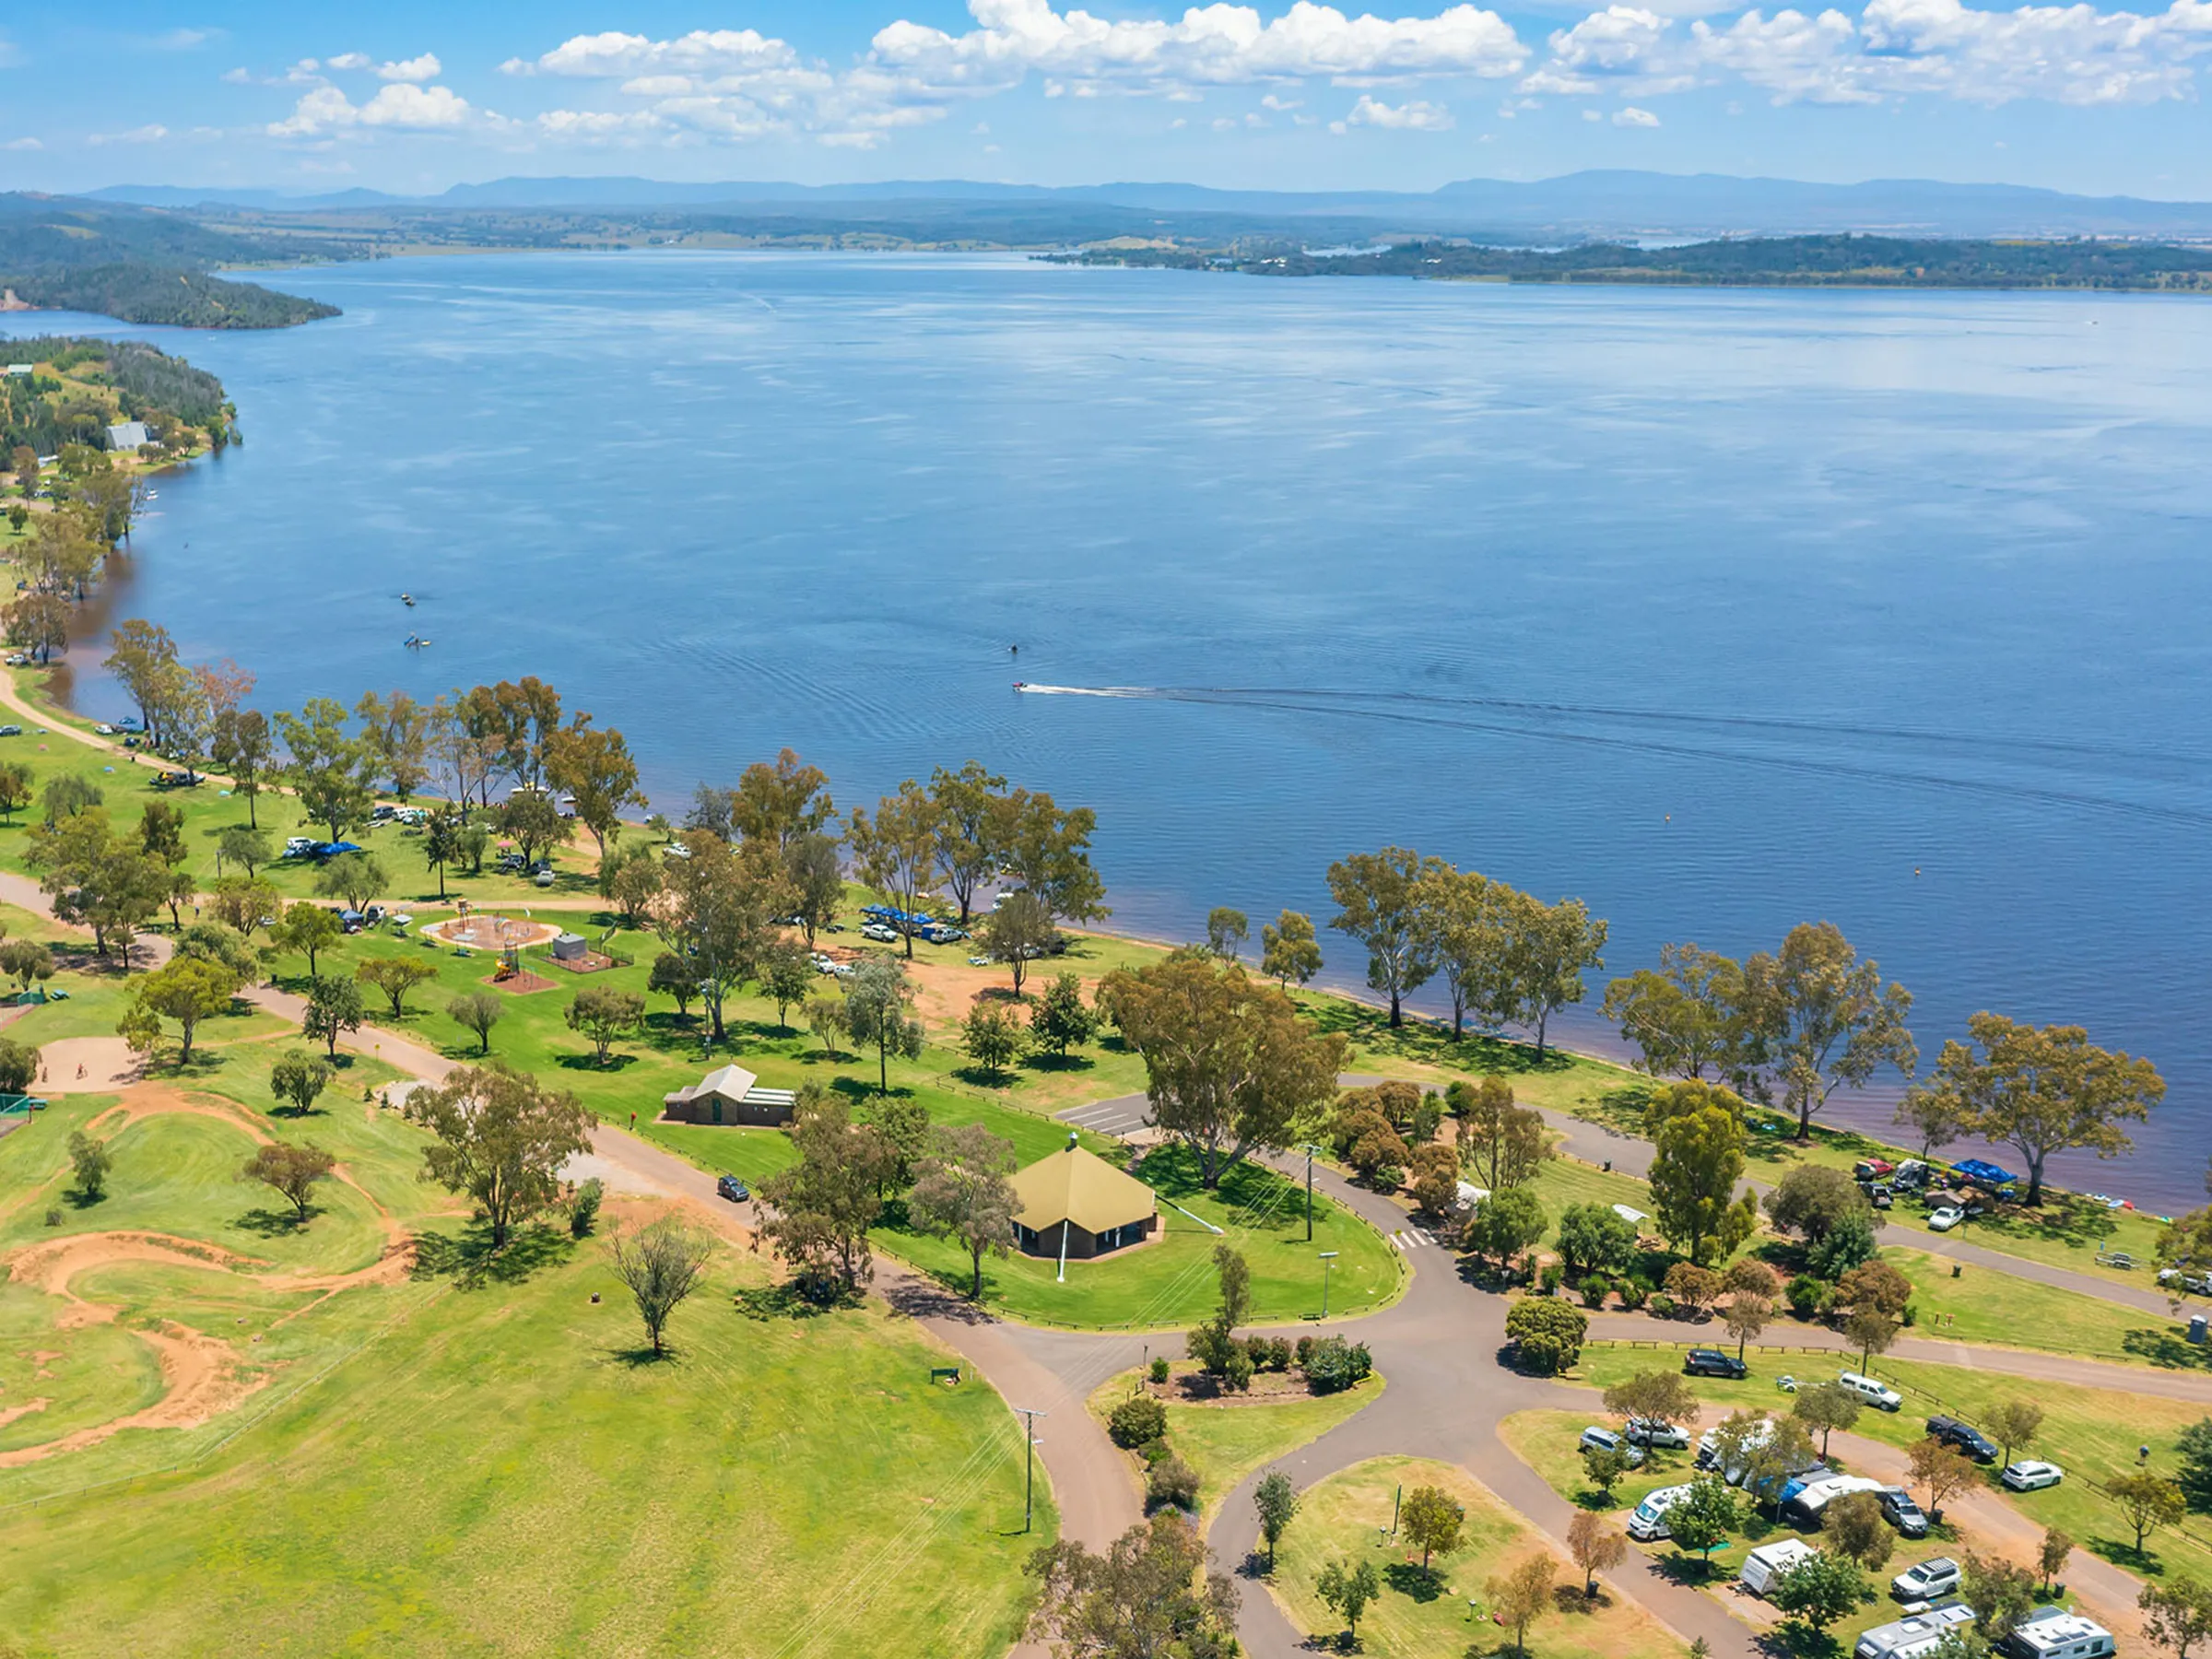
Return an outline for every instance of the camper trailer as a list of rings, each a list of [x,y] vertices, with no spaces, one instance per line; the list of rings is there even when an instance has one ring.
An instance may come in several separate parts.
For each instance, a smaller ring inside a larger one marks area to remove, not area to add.
[[[1739,1582],[1749,1594],[1763,1596],[1774,1581],[1801,1562],[1818,1554],[1817,1550],[1800,1538],[1783,1538],[1756,1548],[1747,1553],[1739,1575]]]
[[[1782,1508],[1783,1523],[1806,1531],[1819,1529],[1827,1507],[1837,1499],[1854,1492],[1880,1492],[1883,1482],[1864,1477],[1832,1476],[1809,1481],[1794,1493],[1786,1494]]]
[[[2110,1659],[2116,1650],[2111,1632],[2087,1618],[2050,1606],[2040,1607],[1999,1645],[2018,1659]]]
[[[1853,1659],[1920,1659],[1937,1646],[1946,1634],[1975,1619],[1974,1610],[1959,1602],[1930,1607],[1921,1613],[1868,1630],[1860,1639],[1853,1651]]]

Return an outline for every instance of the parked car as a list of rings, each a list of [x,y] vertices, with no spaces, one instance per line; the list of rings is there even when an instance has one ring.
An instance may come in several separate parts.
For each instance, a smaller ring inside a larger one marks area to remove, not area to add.
[[[1901,1408],[1902,1395],[1874,1379],[1860,1374],[1846,1371],[1840,1374],[1838,1382],[1865,1404],[1873,1405],[1885,1411],[1895,1412]]]
[[[751,1197],[749,1190],[744,1182],[734,1174],[724,1173],[717,1179],[716,1191],[719,1197],[734,1202],[746,1202]]]
[[[1684,1369],[1686,1374],[1734,1379],[1742,1379],[1747,1375],[1747,1368],[1742,1360],[1721,1350],[1710,1348],[1692,1348],[1685,1355]]]
[[[2159,1287],[2171,1289],[2178,1285],[2183,1289],[2194,1294],[2212,1296],[2212,1272],[2194,1272],[2182,1269],[2169,1268],[2160,1271],[2157,1277]]]
[[[1955,1206],[1944,1206],[1932,1211],[1926,1220],[1930,1230],[1938,1232],[1947,1232],[1967,1218],[1965,1211]]]
[[[1887,1184],[1877,1183],[1865,1189],[1870,1205],[1878,1211],[1893,1208],[1894,1200],[1891,1191]]]
[[[2063,1480],[2063,1470],[2059,1465],[2040,1460],[2021,1460],[2009,1465],[2002,1471],[2001,1479],[2005,1486],[2017,1491],[2026,1492],[2058,1485]]]
[[[117,728],[112,724],[101,723],[97,724],[94,729],[97,734],[104,735],[117,735]]]
[[[861,935],[865,940],[880,943],[896,943],[900,935],[893,929],[880,923],[871,922],[862,926]]]
[[[1862,1182],[1875,1181],[1893,1174],[1896,1166],[1879,1157],[1859,1160],[1854,1167],[1854,1177]]]
[[[1979,1431],[1959,1419],[1945,1415],[1927,1418],[1926,1432],[1930,1437],[1967,1453],[1980,1464],[1996,1463],[2000,1455],[1999,1448]]]
[[[386,912],[382,905],[376,903],[371,903],[362,911],[362,920],[366,925],[375,925],[384,919]]]
[[[1691,1442],[1688,1430],[1680,1425],[1630,1418],[1626,1425],[1625,1437],[1631,1443],[1655,1449],[1688,1450]]]
[[[1891,1593],[1899,1600],[1908,1602],[1925,1601],[1956,1590],[1960,1584],[1962,1574],[1959,1563],[1948,1558],[1936,1558],[1923,1561],[1895,1576],[1891,1584]]]
[[[1594,1425],[1585,1428],[1580,1438],[1579,1450],[1583,1452],[1625,1452],[1631,1467],[1640,1466],[1645,1460],[1645,1453],[1641,1447],[1624,1441],[1621,1436],[1607,1429]]]
[[[1903,1487],[1884,1488],[1877,1496],[1884,1518],[1905,1538],[1918,1538],[1925,1536],[1929,1529],[1928,1518]]]
[[[0,736],[18,736],[22,735],[22,727],[18,724],[10,724],[0,726]]]

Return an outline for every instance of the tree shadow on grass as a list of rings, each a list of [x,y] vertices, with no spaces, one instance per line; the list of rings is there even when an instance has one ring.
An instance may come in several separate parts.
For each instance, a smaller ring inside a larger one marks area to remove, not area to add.
[[[604,1350],[609,1359],[629,1369],[640,1370],[665,1365],[673,1367],[680,1363],[680,1356],[674,1345],[668,1343],[657,1351],[647,1343],[627,1347],[611,1347]]]
[[[972,1087],[994,1090],[1006,1087],[1018,1079],[1011,1071],[970,1064],[954,1069],[950,1076]]]
[[[1417,1563],[1399,1561],[1385,1567],[1383,1577],[1389,1587],[1418,1603],[1426,1604],[1437,1600],[1441,1594],[1443,1587],[1441,1575],[1432,1568],[1424,1568]]]
[[[1652,1570],[1659,1576],[1674,1583],[1698,1588],[1707,1586],[1723,1568],[1699,1556],[1676,1552],[1649,1558]]]
[[[1072,1074],[1087,1072],[1095,1069],[1096,1063],[1089,1055],[1079,1053],[1056,1054],[1038,1053],[1026,1055],[1019,1064],[1023,1069],[1047,1073]]]
[[[1842,1651],[1837,1638],[1827,1630],[1815,1629],[1795,1618],[1784,1620],[1756,1639],[1755,1645],[1771,1659],[1837,1659]]]
[[[2212,1346],[2202,1347],[2191,1344],[2169,1328],[2144,1327],[2128,1331],[2123,1335],[2122,1343],[2124,1351],[2159,1368],[2200,1371],[2212,1369]]]
[[[762,1323],[776,1320],[798,1321],[816,1318],[847,1306],[858,1306],[859,1298],[848,1296],[827,1301],[811,1299],[794,1283],[787,1281],[771,1286],[751,1288],[735,1292],[732,1303],[740,1315]]]
[[[265,1239],[289,1237],[300,1232],[313,1217],[324,1213],[320,1206],[311,1205],[306,1218],[290,1209],[280,1211],[266,1207],[259,1207],[250,1210],[237,1219],[234,1226]]]
[[[1574,1618],[1590,1617],[1610,1606],[1610,1599],[1601,1591],[1586,1595],[1581,1583],[1570,1583],[1556,1587],[1553,1593],[1553,1605],[1556,1611],[1564,1616]]]
[[[459,1288],[477,1289],[491,1284],[511,1285],[524,1283],[542,1269],[564,1265],[574,1253],[575,1242],[566,1232],[536,1223],[513,1229],[504,1248],[493,1250],[489,1224],[474,1218],[456,1235],[429,1231],[414,1235],[415,1257],[413,1276],[417,1280],[450,1277]]]
[[[565,1069],[589,1072],[600,1075],[617,1075],[637,1063],[638,1055],[625,1053],[613,1053],[603,1064],[592,1053],[576,1054],[564,1054],[558,1057],[557,1064]]]
[[[71,1188],[65,1192],[65,1196],[72,1207],[81,1212],[91,1209],[106,1202],[108,1195],[104,1190],[99,1193],[88,1194],[79,1188]]]

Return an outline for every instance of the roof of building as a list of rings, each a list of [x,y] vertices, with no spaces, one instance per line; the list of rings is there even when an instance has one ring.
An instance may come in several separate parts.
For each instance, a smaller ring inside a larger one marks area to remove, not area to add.
[[[665,1096],[668,1102],[688,1101],[695,1098],[718,1094],[731,1100],[741,1100],[753,1089],[757,1081],[756,1075],[734,1064],[723,1066],[708,1074],[697,1083]]]
[[[1152,1189],[1072,1142],[1068,1146],[1014,1174],[1010,1182],[1021,1206],[1016,1218],[1023,1226],[1036,1232],[1067,1220],[1094,1234],[1147,1218],[1157,1212],[1157,1202]]]
[[[146,424],[137,420],[109,425],[107,430],[111,447],[118,449],[140,447],[150,441],[150,434]]]

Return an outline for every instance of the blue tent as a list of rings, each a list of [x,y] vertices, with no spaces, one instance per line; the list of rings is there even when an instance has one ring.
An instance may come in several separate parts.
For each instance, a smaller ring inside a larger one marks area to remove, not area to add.
[[[2001,1186],[2019,1179],[1998,1165],[1981,1159],[1959,1160],[1954,1166],[1956,1172],[1979,1184]]]

